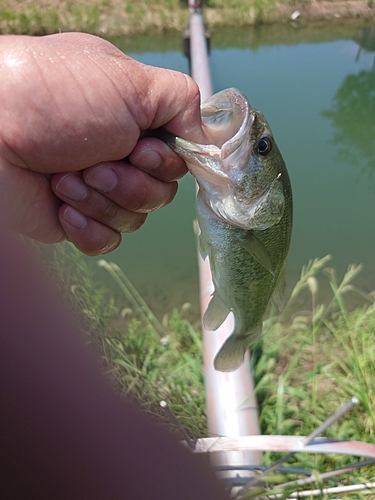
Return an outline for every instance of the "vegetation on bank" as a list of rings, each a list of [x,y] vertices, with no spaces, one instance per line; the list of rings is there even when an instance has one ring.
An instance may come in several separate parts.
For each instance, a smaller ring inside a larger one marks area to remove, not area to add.
[[[186,2],[179,0],[119,0],[26,0],[21,2],[17,0],[0,0],[0,33],[44,34],[71,31],[82,31],[107,37],[139,33],[161,32],[175,30],[182,31],[186,26],[188,15]],[[241,26],[265,23],[290,21],[291,14],[297,9],[300,13],[300,22],[309,19],[327,19],[361,17],[375,18],[374,0],[205,0],[204,5],[205,18],[208,28],[224,26]]]
[[[364,293],[353,285],[353,279],[361,270],[361,266],[350,266],[342,280],[338,280],[333,269],[328,267],[330,256],[310,262],[304,267],[284,311],[278,316],[272,309],[264,324],[264,332],[259,343],[252,348],[253,370],[260,413],[261,433],[271,435],[308,435],[353,396],[359,397],[360,404],[326,431],[326,437],[375,443],[375,295]],[[98,287],[97,278],[74,248],[66,243],[57,246],[53,269],[65,296],[78,312],[83,330],[88,336],[89,342],[100,355],[106,372],[120,392],[173,431],[173,425],[164,414],[158,402],[166,400],[183,426],[193,438],[207,437],[204,386],[202,371],[202,343],[198,324],[189,317],[189,304],[182,305],[180,310],[167,311],[161,322],[157,320],[122,271],[115,265],[103,260],[98,263],[110,274],[116,285],[111,291]],[[339,455],[296,454],[285,466],[325,472],[357,462],[357,458]],[[340,477],[341,484],[375,481],[375,466],[372,464],[353,471],[344,478]],[[323,305],[319,303],[318,277],[329,282],[332,292],[331,300]],[[347,295],[354,293],[363,298],[363,305],[353,311],[347,310],[345,303]],[[280,455],[267,453],[263,460],[267,466]],[[293,479],[295,475],[278,475],[277,484]],[[296,304],[302,304],[304,309],[296,313]],[[122,294],[114,294],[116,287]]]

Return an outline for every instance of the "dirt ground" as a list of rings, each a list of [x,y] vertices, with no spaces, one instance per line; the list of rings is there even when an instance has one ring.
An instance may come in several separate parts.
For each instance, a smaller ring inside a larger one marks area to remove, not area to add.
[[[282,17],[291,17],[296,10],[300,13],[299,19],[311,19],[311,20],[339,18],[373,18],[375,21],[375,4],[371,6],[371,2],[364,0],[348,0],[328,1],[325,0],[321,1],[313,1],[307,4],[303,3],[300,4],[290,5],[279,3],[277,5],[277,9]]]

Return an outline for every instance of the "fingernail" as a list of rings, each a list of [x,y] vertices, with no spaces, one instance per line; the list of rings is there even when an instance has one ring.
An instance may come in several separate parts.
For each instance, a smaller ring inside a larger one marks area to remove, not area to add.
[[[61,195],[74,201],[81,201],[85,200],[88,196],[89,192],[88,188],[81,178],[76,176],[72,174],[68,174],[61,179],[56,186],[56,192]]]
[[[89,173],[85,177],[85,181],[89,186],[94,188],[102,192],[110,192],[116,187],[117,183],[117,176],[113,170],[108,167],[100,166],[91,169]]]
[[[159,153],[153,149],[148,147],[148,148],[143,149],[139,152],[134,155],[131,155],[131,161],[133,165],[143,169],[152,170],[156,169],[161,165],[162,159]]]
[[[66,222],[72,226],[77,229],[81,229],[85,228],[88,222],[88,218],[80,212],[70,206],[68,206],[65,210],[63,214],[63,217]]]

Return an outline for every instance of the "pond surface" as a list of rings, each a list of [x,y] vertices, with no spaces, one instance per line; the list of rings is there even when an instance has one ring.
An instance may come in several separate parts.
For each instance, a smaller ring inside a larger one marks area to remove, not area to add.
[[[341,277],[350,263],[363,263],[364,270],[355,283],[367,292],[375,288],[375,28],[350,25],[331,24],[307,29],[290,26],[223,30],[212,34],[210,58],[214,92],[233,86],[244,92],[252,105],[263,112],[270,124],[289,171],[294,195],[294,227],[288,263],[288,290],[298,280],[302,266],[310,259],[332,254],[331,264]],[[180,182],[178,195],[171,205],[150,215],[143,228],[134,234],[124,235],[122,245],[107,258],[118,263],[159,317],[186,302],[192,303],[194,311],[198,311],[198,278],[195,240],[193,230],[195,187],[192,176],[188,175]],[[138,37],[110,40],[127,54],[144,63],[188,72],[188,64],[181,51],[182,41],[178,35],[160,35],[153,37]]]

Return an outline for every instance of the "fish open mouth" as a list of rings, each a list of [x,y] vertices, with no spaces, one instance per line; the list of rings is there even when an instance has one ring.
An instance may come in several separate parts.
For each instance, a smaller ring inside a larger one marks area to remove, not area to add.
[[[241,169],[241,165],[247,162],[250,152],[249,143],[252,125],[254,121],[254,114],[245,96],[238,89],[228,89],[213,96],[203,103],[201,109],[202,127],[210,144],[198,144],[176,137],[171,147],[185,159],[191,172],[196,178],[199,183],[206,181],[216,185],[234,183],[230,175],[236,168]],[[239,166],[234,168],[235,164]]]
[[[241,92],[236,89],[228,89],[213,96],[202,104],[201,110],[202,122],[202,126],[211,144],[221,149],[221,160],[225,159],[238,149],[250,132],[251,126],[254,120],[254,116],[246,98]]]
[[[235,163],[243,163],[249,155],[250,150],[248,146],[252,125],[254,121],[254,114],[245,95],[234,87],[217,93],[203,103],[201,107],[202,127],[210,144],[198,144],[173,135],[162,129],[158,133],[158,137],[165,141],[171,148],[185,160],[190,171],[199,182],[204,180],[216,184],[233,182],[228,174]]]

